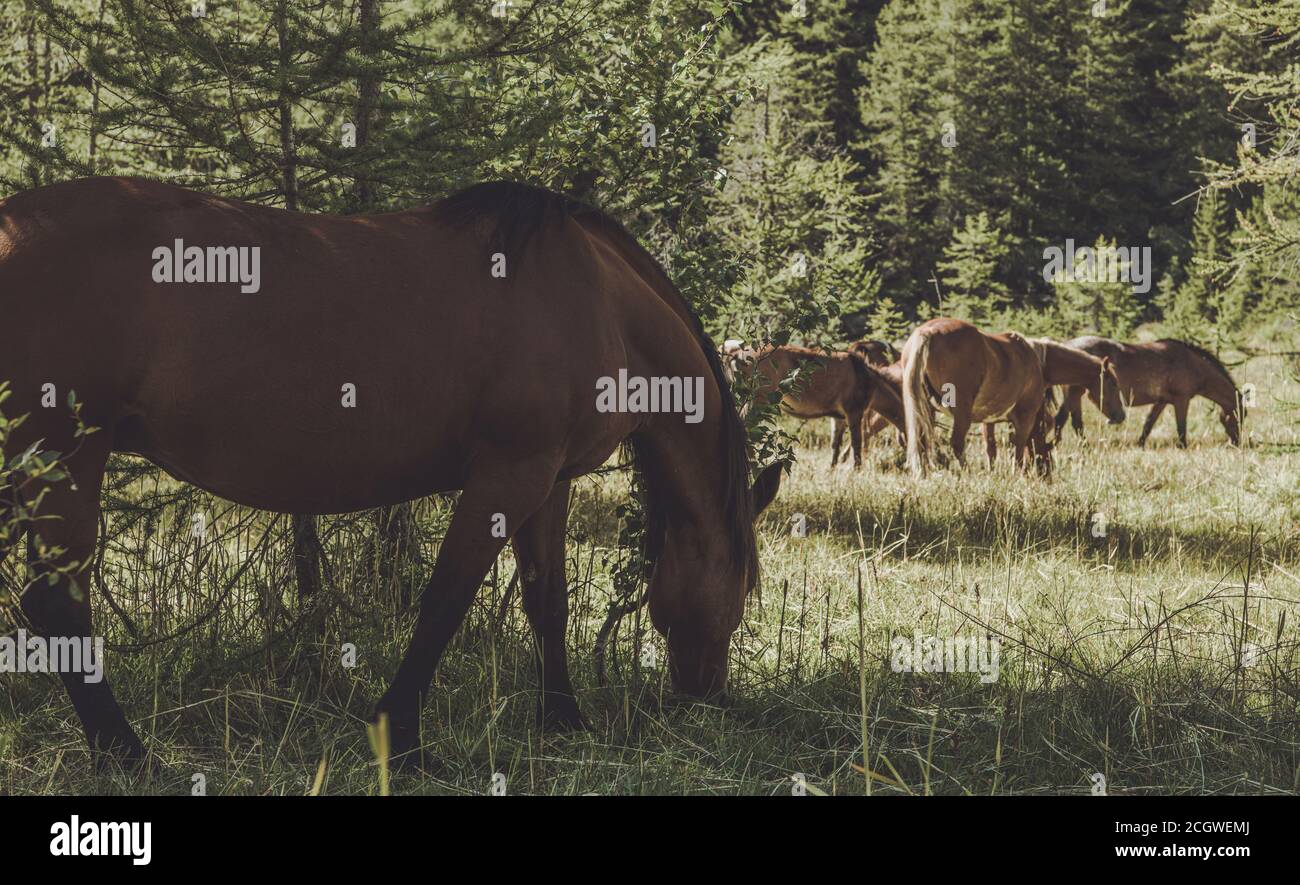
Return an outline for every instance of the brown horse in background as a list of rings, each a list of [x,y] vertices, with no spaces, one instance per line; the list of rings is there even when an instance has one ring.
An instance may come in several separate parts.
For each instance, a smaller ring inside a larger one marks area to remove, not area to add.
[[[903,396],[905,408],[908,463],[914,474],[922,475],[928,468],[934,432],[931,404],[952,416],[951,444],[958,461],[963,463],[966,439],[971,423],[1012,422],[1016,464],[1027,466],[1026,452],[1032,447],[1040,473],[1050,471],[1050,452],[1046,440],[1044,414],[1045,383],[1040,360],[1027,339],[1015,332],[991,335],[960,319],[941,318],[931,320],[914,330],[903,350]]]
[[[857,354],[845,352],[824,352],[791,345],[765,347],[752,353],[749,370],[758,373],[765,381],[757,387],[757,395],[772,397],[796,370],[801,371],[790,390],[788,385],[781,398],[782,411],[804,420],[835,416],[845,421],[850,429],[855,469],[861,465],[861,419],[866,408],[873,402],[882,410],[901,418],[901,402],[876,367],[870,366]],[[833,453],[832,468],[838,454],[837,450]]]
[[[10,415],[28,415],[5,446],[9,458],[36,444],[64,453],[72,481],[48,486],[34,530],[47,546],[61,548],[68,575],[34,582],[21,596],[22,610],[40,636],[91,637],[88,565],[94,558],[106,461],[112,451],[142,455],[178,478],[242,505],[282,512],[324,514],[387,506],[439,492],[463,490],[422,598],[415,635],[375,715],[388,720],[394,757],[418,748],[421,707],[440,658],[504,546],[512,543],[523,580],[523,605],[535,633],[541,722],[564,728],[583,725],[566,669],[565,529],[571,480],[603,466],[620,444],[630,440],[648,487],[649,608],[653,623],[667,638],[670,678],[684,692],[707,697],[726,689],[729,642],[758,571],[753,519],[777,492],[779,466],[764,471],[751,491],[745,432],[712,346],[686,302],[656,261],[617,222],[596,210],[539,188],[504,182],[471,187],[431,207],[380,215],[341,217],[292,213],[134,178],[94,178],[40,188],[0,202],[0,290],[8,331],[0,356],[0,379],[11,381]],[[108,685],[61,674],[91,748],[139,759],[144,749]],[[599,407],[601,387],[623,373],[632,378],[678,378],[701,391],[700,412]],[[214,277],[212,254],[204,277],[203,247],[260,248],[260,291]],[[190,250],[198,250],[192,283],[160,281],[156,253],[176,242],[190,277]],[[42,408],[43,385],[55,384],[60,404],[74,390],[85,422],[99,430],[81,439],[67,408]],[[35,488],[4,489],[3,499],[31,507]],[[505,360],[498,344],[514,341]]]
[[[1143,447],[1155,423],[1167,405],[1173,405],[1180,448],[1187,446],[1186,423],[1191,398],[1202,395],[1220,407],[1220,421],[1232,445],[1240,445],[1240,428],[1245,416],[1245,407],[1236,384],[1222,362],[1208,351],[1186,342],[1170,339],[1140,344],[1128,344],[1095,336],[1085,336],[1069,341],[1070,346],[1109,360],[1119,382],[1121,394],[1129,406],[1151,405],[1137,444]],[[1068,417],[1079,436],[1083,431],[1081,400],[1085,390],[1075,385],[1069,389],[1054,422],[1058,436]]]
[[[1114,425],[1122,423],[1126,416],[1117,377],[1108,357],[1097,357],[1077,348],[1044,338],[1027,339],[1041,362],[1045,382],[1049,388],[1047,400],[1049,407],[1055,406],[1049,389],[1055,386],[1067,385],[1085,395],[1107,419],[1108,423]],[[983,430],[990,464],[994,462],[996,455],[996,444],[992,425],[985,424]]]

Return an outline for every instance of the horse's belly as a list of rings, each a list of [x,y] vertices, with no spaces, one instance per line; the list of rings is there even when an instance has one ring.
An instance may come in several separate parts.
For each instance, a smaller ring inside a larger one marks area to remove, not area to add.
[[[808,420],[825,417],[838,417],[835,413],[823,407],[819,407],[788,396],[782,399],[782,408],[790,415],[802,420]]]
[[[220,427],[202,422],[172,420],[152,421],[140,415],[121,422],[114,430],[115,450],[145,457],[179,480],[188,482],[235,503],[273,511],[311,513],[341,513],[388,505],[462,487],[464,456],[456,444],[434,432],[414,442],[408,433],[382,433],[373,428],[356,433],[335,431],[297,432],[234,420]]]
[[[1010,414],[1018,404],[1016,400],[1007,401],[1000,398],[994,398],[980,399],[978,396],[973,406],[971,419],[973,423],[995,423],[1009,420]]]

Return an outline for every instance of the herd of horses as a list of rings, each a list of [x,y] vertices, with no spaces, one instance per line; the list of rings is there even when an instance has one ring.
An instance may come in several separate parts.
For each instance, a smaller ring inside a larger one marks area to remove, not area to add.
[[[440,659],[501,551],[510,544],[518,563],[523,607],[535,638],[539,720],[546,729],[584,726],[566,667],[565,533],[571,481],[603,466],[621,445],[631,448],[647,492],[646,555],[653,565],[646,591],[651,622],[665,636],[671,682],[685,694],[716,699],[726,693],[729,645],[759,571],[754,521],[778,492],[783,464],[751,472],[746,430],[716,347],[660,265],[614,218],[546,189],[509,182],[474,185],[430,206],[379,215],[340,217],[289,212],[137,178],[98,177],[40,187],[0,201],[0,304],[10,333],[0,351],[0,379],[9,383],[4,444],[7,480],[0,484],[1,557],[33,534],[52,555],[18,594],[31,633],[44,637],[93,637],[90,594],[106,465],[115,451],[146,458],[175,477],[239,504],[288,514],[330,514],[392,505],[437,493],[460,491],[401,664],[374,711],[398,764],[421,755],[420,712]],[[808,362],[820,367],[786,403],[800,417],[835,416],[847,426],[860,464],[862,428],[898,427],[917,471],[932,455],[934,407],[953,415],[953,446],[960,458],[970,422],[1011,421],[1017,458],[1046,454],[1045,390],[1067,386],[1062,415],[1076,417],[1084,394],[1114,421],[1124,404],[1154,403],[1147,427],[1171,403],[1183,434],[1188,399],[1199,394],[1219,402],[1234,441],[1241,415],[1233,384],[1213,357],[1182,344],[1129,345],[1082,339],[1063,345],[983,332],[946,318],[917,328],[900,355],[869,341],[843,354],[777,347],[755,354],[755,367],[773,378]],[[146,750],[105,679],[59,673],[95,758],[140,761]],[[177,240],[211,246],[261,248],[261,291],[242,292],[237,281],[155,281],[153,252]],[[702,421],[686,423],[679,414],[596,409],[598,378],[630,376],[704,379]],[[61,453],[66,481],[27,476],[20,468],[37,449]]]
[[[888,342],[872,339],[854,342],[844,351],[826,352],[790,345],[750,348],[737,341],[727,341],[722,348],[731,375],[746,374],[754,383],[755,397],[780,402],[782,410],[801,419],[834,418],[830,466],[838,465],[846,427],[855,468],[861,466],[863,445],[892,424],[912,471],[924,474],[932,461],[936,411],[944,411],[951,419],[950,445],[958,462],[963,462],[967,437],[972,424],[981,423],[990,465],[996,460],[995,424],[1009,421],[1016,463],[1049,472],[1052,448],[1068,419],[1076,433],[1083,435],[1082,402],[1085,396],[1112,425],[1125,421],[1127,407],[1151,405],[1137,444],[1143,447],[1164,407],[1174,407],[1179,446],[1187,446],[1186,422],[1190,400],[1200,395],[1217,404],[1228,439],[1238,445],[1246,409],[1241,392],[1220,360],[1200,346],[1172,339],[1133,344],[1087,335],[1064,343],[1045,338],[1027,338],[1015,332],[989,334],[962,320],[937,317],[913,330],[901,352]],[[1064,388],[1063,401],[1057,399],[1056,389]]]

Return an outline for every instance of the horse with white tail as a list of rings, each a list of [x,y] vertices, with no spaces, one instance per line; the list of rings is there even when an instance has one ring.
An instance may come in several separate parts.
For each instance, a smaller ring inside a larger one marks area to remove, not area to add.
[[[1039,474],[1051,473],[1050,447],[1046,437],[1044,393],[1046,389],[1042,364],[1031,343],[1017,332],[989,335],[967,322],[951,318],[937,318],[924,323],[911,334],[903,350],[903,395],[909,468],[917,475],[924,475],[930,466],[935,432],[932,406],[949,414],[953,421],[951,441],[956,459],[963,464],[967,434],[972,423],[1012,423],[1016,464],[1028,467],[1027,454],[1031,451]]]

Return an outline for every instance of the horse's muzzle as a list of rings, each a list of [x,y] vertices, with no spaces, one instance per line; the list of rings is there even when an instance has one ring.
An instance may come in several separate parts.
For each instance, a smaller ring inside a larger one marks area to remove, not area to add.
[[[727,688],[727,654],[729,643],[724,643],[717,649],[694,647],[674,647],[671,641],[669,647],[670,673],[674,687],[681,692],[704,700],[715,701],[725,696]]]

